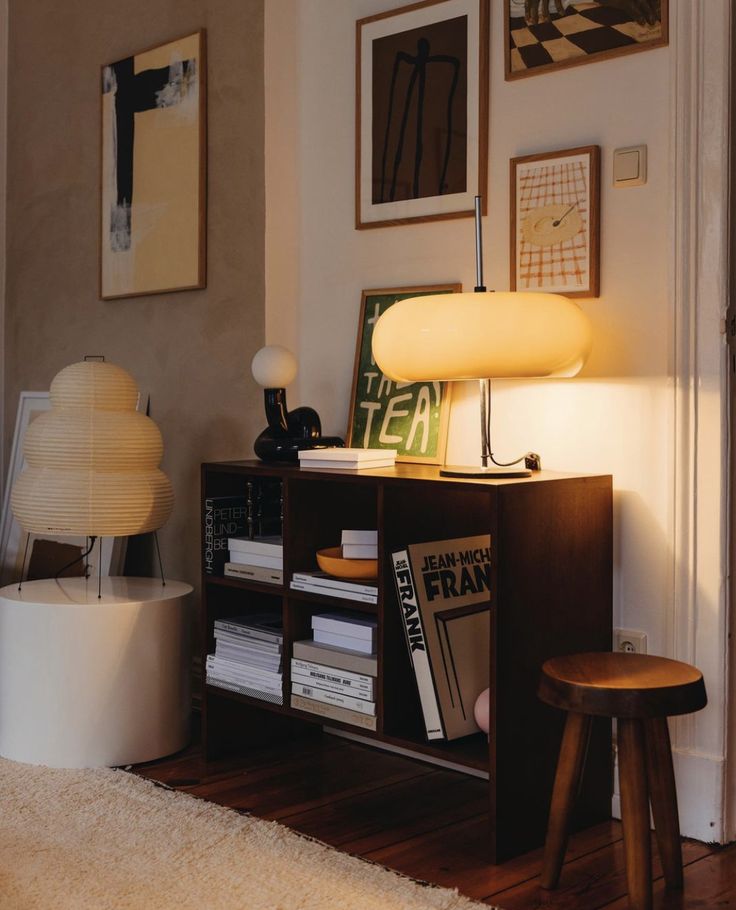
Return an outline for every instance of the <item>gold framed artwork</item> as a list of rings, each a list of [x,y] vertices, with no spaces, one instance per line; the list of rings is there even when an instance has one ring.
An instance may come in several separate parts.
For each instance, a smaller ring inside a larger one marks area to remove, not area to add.
[[[567,150],[517,157],[510,161],[511,181],[511,263],[510,286],[512,290],[553,292],[570,297],[598,297],[600,292],[600,146],[587,146]]]
[[[450,405],[450,383],[434,382],[396,383],[383,374],[373,359],[371,345],[374,327],[380,315],[399,300],[417,296],[461,292],[461,284],[447,284],[362,291],[346,446],[350,447],[397,449],[397,461],[443,465],[445,458]]]
[[[474,215],[474,195],[486,196],[488,145],[489,31],[489,0],[427,0],[359,20],[356,25],[356,228],[361,229]]]
[[[506,81],[668,45],[668,0],[505,0],[505,65]]]
[[[206,275],[205,188],[206,166],[206,74],[205,31],[200,31],[104,66],[101,75],[101,138],[100,297],[106,299],[144,295],[205,287]]]

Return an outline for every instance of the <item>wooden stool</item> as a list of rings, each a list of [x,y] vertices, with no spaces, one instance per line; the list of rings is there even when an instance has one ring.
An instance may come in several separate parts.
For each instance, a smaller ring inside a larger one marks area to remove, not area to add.
[[[569,823],[584,765],[586,747],[593,715],[617,718],[620,794],[629,903],[632,910],[650,910],[652,901],[649,799],[651,803],[660,855],[667,887],[683,888],[682,859],[676,792],[667,717],[701,710],[707,702],[702,673],[690,665],[665,658],[637,654],[605,652],[580,654],[551,659],[544,664],[538,693],[541,700],[568,712],[553,790],[541,881],[542,888],[554,889],[558,883],[566,849]]]

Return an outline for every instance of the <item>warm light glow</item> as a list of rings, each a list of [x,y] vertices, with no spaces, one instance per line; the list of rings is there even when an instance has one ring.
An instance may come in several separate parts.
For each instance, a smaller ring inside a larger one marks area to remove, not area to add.
[[[164,450],[160,433],[153,420],[136,410],[137,392],[135,381],[125,370],[111,363],[91,361],[74,364],[61,371],[50,384],[52,409],[36,418],[27,431],[24,444],[24,456],[28,465],[13,486],[10,507],[26,532],[94,536],[125,536],[157,530],[167,521],[173,506],[173,493],[169,480],[158,468]]]
[[[253,357],[251,367],[253,377],[259,385],[265,388],[286,388],[294,379],[297,372],[297,360],[293,353],[281,345],[270,345],[261,348]]]
[[[587,316],[572,300],[556,294],[516,292],[495,292],[434,295],[410,298],[398,302],[386,310],[375,325],[372,343],[373,355],[379,367],[389,378],[399,381],[461,380],[487,378],[570,377],[580,371],[591,349],[591,327]]]

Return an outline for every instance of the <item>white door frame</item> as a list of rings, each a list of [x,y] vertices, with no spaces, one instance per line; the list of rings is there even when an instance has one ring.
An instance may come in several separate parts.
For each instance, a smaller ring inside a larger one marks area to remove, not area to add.
[[[728,384],[726,348],[723,331],[728,299],[729,140],[731,0],[671,0],[672,196],[671,292],[674,305],[673,348],[674,401],[673,578],[674,601],[669,624],[669,654],[699,667],[704,673],[710,703],[705,711],[676,720],[672,728],[682,832],[702,840],[724,842],[735,837],[725,802],[726,780],[736,782],[736,768],[726,766],[726,736],[728,709],[728,492]]]

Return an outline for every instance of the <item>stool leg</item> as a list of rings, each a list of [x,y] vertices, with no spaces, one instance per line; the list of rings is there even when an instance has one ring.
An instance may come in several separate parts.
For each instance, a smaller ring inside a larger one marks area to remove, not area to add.
[[[658,846],[667,886],[673,889],[683,889],[682,855],[676,790],[672,760],[670,737],[666,718],[658,717],[645,721],[648,780]]]
[[[588,740],[591,722],[591,717],[582,714],[570,712],[567,717],[558,762],[551,804],[541,879],[541,888],[552,889],[557,887],[566,849],[570,819],[578,791]]]
[[[651,853],[648,792],[647,785],[644,724],[639,718],[618,718],[619,775],[626,869],[630,910],[651,910],[652,904]]]

